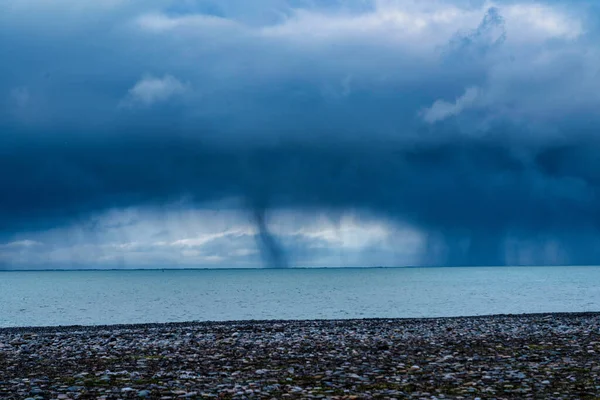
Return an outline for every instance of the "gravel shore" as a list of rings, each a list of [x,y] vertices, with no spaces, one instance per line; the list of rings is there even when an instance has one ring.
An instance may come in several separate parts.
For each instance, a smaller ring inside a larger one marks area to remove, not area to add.
[[[573,399],[600,398],[600,313],[586,313],[399,320],[395,319],[324,321],[261,321],[38,328],[0,328],[0,399],[96,399],[263,398],[270,399],[293,398],[350,399],[376,398],[553,399]]]

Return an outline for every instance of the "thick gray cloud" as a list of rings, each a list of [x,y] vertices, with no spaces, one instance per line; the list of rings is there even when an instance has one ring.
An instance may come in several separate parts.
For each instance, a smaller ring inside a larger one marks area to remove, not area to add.
[[[598,157],[600,54],[596,15],[589,2],[548,2],[396,1],[334,2],[266,1],[251,8],[239,1],[207,2],[112,1],[86,5],[74,1],[8,0],[0,4],[0,54],[8,55],[0,67],[0,185],[4,190],[0,203],[1,235],[7,247],[0,250],[8,264],[14,262],[16,247],[32,254],[41,247],[16,244],[47,230],[84,221],[107,210],[167,206],[183,200],[191,208],[206,208],[208,203],[225,206],[229,198],[246,212],[255,229],[250,235],[271,265],[285,265],[289,258],[306,260],[319,246],[291,232],[272,232],[269,215],[282,209],[336,216],[357,212],[390,224],[410,225],[424,240],[420,264],[598,263]],[[251,255],[245,243],[243,249],[215,250],[206,256],[231,253]],[[147,241],[139,253],[158,251]]]

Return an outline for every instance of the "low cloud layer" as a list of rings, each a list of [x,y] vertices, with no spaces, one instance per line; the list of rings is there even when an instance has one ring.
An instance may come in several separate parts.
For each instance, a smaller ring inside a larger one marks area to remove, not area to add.
[[[251,7],[237,1],[208,2],[112,1],[86,5],[70,1],[8,0],[0,5],[0,37],[0,52],[11,56],[0,67],[0,185],[4,191],[0,203],[0,263],[6,266],[55,264],[77,253],[67,240],[75,226],[87,226],[95,218],[128,209],[154,210],[144,218],[154,220],[173,210],[233,210],[247,219],[230,228],[215,226],[202,235],[224,235],[230,246],[207,252],[203,239],[171,229],[171,241],[141,241],[133,229],[119,240],[108,239],[99,226],[84,234],[98,237],[96,259],[121,257],[129,265],[164,265],[186,256],[201,265],[322,265],[332,261],[332,254],[351,253],[349,264],[475,265],[597,263],[600,258],[597,240],[600,217],[597,156],[600,100],[600,49],[596,6],[589,2],[533,1],[360,1],[340,2],[264,1]],[[321,224],[314,234],[294,234],[307,228],[288,219],[279,229],[272,219],[284,212],[308,224],[308,216],[327,215],[333,222],[354,214],[387,226],[386,239],[358,252],[344,249],[340,242],[314,239],[326,237],[327,225]],[[385,246],[395,243],[414,243],[401,257]],[[54,231],[53,241],[40,238]],[[66,255],[52,259],[58,248]],[[183,243],[202,243],[192,248]]]
[[[14,268],[139,268],[165,267],[184,268],[255,267],[264,261],[256,242],[260,240],[259,230],[245,212],[236,211],[198,210],[170,206],[159,213],[149,209],[127,209],[103,213],[81,222],[46,231],[21,233],[13,241],[0,246],[0,254]],[[419,233],[407,227],[401,228],[356,215],[347,215],[335,220],[324,214],[303,213],[279,211],[271,214],[269,222],[272,233],[287,252],[285,261],[295,266],[351,267],[375,265],[416,264],[425,241]]]

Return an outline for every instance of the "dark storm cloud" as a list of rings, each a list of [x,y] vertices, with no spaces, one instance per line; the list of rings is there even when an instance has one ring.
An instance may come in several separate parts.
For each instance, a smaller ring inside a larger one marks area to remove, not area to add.
[[[492,7],[466,2],[436,2],[427,7],[411,2],[375,2],[369,7],[327,5],[322,10],[274,1],[270,6],[277,16],[251,15],[232,2],[212,11],[204,5],[190,10],[163,8],[154,2],[124,6],[117,1],[110,7],[69,14],[62,28],[32,24],[44,18],[32,7],[27,13],[15,6],[11,15],[24,23],[4,25],[0,50],[12,57],[1,69],[0,87],[5,93],[1,114],[0,157],[0,231],[8,241],[15,233],[50,229],[107,209],[164,205],[184,199],[197,206],[232,198],[240,199],[257,225],[259,246],[268,264],[281,267],[289,263],[277,237],[269,231],[269,212],[279,208],[336,212],[360,210],[384,219],[413,225],[429,237],[423,264],[503,264],[515,262],[506,246],[511,240],[543,249],[529,263],[598,263],[597,238],[600,223],[598,150],[599,56],[593,22],[582,18],[585,4],[505,2]],[[543,253],[544,243],[558,243],[560,255]],[[91,15],[99,16],[97,25],[85,26]],[[50,45],[38,45],[45,34]]]
[[[579,249],[580,237],[594,235],[600,222],[598,161],[593,155],[600,148],[595,140],[532,149],[488,139],[452,139],[445,143],[425,144],[375,144],[359,141],[336,146],[297,143],[271,145],[258,149],[230,149],[181,138],[165,139],[159,135],[105,144],[88,140],[32,145],[12,149],[2,157],[2,187],[6,189],[0,203],[4,233],[23,230],[48,228],[102,209],[172,202],[184,196],[198,204],[230,197],[244,198],[254,211],[261,242],[274,265],[285,264],[284,258],[264,223],[268,207],[326,210],[364,209],[380,216],[414,224],[448,244],[457,254],[448,255],[448,263],[503,264],[502,239],[508,235],[527,238],[549,234],[577,248],[576,261],[589,263],[595,255],[594,247]],[[460,240],[468,240],[466,249],[461,249]]]

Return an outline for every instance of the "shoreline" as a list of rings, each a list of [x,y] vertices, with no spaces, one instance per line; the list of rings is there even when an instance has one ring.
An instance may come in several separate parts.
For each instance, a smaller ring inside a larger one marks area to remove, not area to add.
[[[44,333],[87,331],[122,330],[173,328],[209,327],[220,325],[231,326],[257,324],[300,324],[316,322],[323,323],[390,322],[411,322],[415,323],[428,321],[463,320],[492,319],[553,317],[566,318],[593,317],[600,317],[600,311],[584,311],[582,312],[553,312],[531,313],[476,315],[439,317],[378,318],[320,319],[282,319],[248,320],[199,321],[163,322],[156,322],[125,324],[67,325],[0,327],[0,334],[29,332]]]
[[[160,324],[16,328],[0,328],[0,399],[57,400],[82,399],[112,400],[141,398],[166,400],[183,399],[408,399],[591,399],[600,397],[600,312],[552,313],[433,318],[276,321],[187,322]]]

